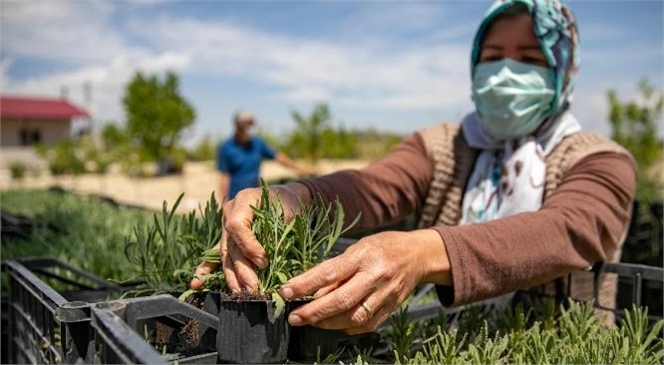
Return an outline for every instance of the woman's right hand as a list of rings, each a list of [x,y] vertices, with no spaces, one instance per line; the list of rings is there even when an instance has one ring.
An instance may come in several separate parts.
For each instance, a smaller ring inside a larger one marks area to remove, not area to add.
[[[258,279],[255,268],[264,269],[268,264],[268,259],[262,246],[256,239],[251,228],[254,216],[251,206],[257,206],[262,194],[262,188],[249,188],[239,192],[234,199],[227,202],[223,205],[223,215],[221,240],[215,247],[219,249],[222,266],[227,286],[232,292],[247,291],[254,293],[258,291]],[[299,209],[298,198],[307,204],[311,198],[307,187],[297,183],[291,183],[286,185],[276,185],[269,188],[271,197],[275,198],[278,194],[285,216],[286,220],[290,220]],[[205,261],[198,266],[195,272],[195,277],[190,284],[191,289],[198,290],[202,288],[203,282],[198,277],[208,274],[218,269],[218,264]]]

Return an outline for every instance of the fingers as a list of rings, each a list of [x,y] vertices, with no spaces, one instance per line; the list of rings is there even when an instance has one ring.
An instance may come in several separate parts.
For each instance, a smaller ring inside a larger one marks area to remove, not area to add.
[[[233,292],[237,292],[241,291],[241,285],[235,273],[235,269],[231,255],[228,253],[227,244],[227,235],[222,233],[221,246],[221,258],[223,271],[228,288]]]
[[[315,292],[313,296],[314,299],[317,299],[329,293],[339,287],[340,284],[338,283],[334,283],[334,284],[327,286]]]
[[[387,320],[396,307],[396,305],[392,306],[384,305],[378,312],[374,314],[373,318],[364,323],[363,325],[355,327],[345,327],[344,331],[349,335],[355,335],[370,332],[376,331],[380,326],[383,323]]]
[[[222,265],[227,287],[233,292],[246,291],[255,292],[258,286],[258,279],[251,262],[245,257],[241,253],[237,247],[233,246],[227,248],[228,242],[224,234],[220,243]]]
[[[213,272],[217,269],[219,265],[217,263],[213,263],[208,261],[204,261],[199,265],[195,271],[195,276],[190,283],[190,288],[194,290],[198,290],[202,289],[204,284],[203,280],[200,280],[199,277],[209,274]]]
[[[258,291],[258,278],[253,265],[242,253],[236,246],[230,247],[227,255],[232,263],[232,266],[234,270],[234,274],[237,281],[238,287],[242,287],[243,290],[253,293]]]
[[[332,259],[325,261],[306,272],[292,279],[281,287],[279,293],[285,299],[300,298],[323,288],[343,281],[356,273],[359,267],[357,263],[359,257],[354,255],[342,254]]]
[[[262,188],[246,189],[239,192],[233,200],[226,202],[223,206],[223,230],[220,245],[221,260],[226,281],[228,288],[233,291],[244,291],[256,292],[258,287],[258,279],[255,271],[255,267],[262,269],[267,268],[268,260],[261,244],[255,237],[251,229],[254,217],[251,205],[257,205],[261,197]],[[299,208],[296,194],[287,187],[276,187],[272,193],[277,194],[281,197],[281,202],[286,218],[291,217]],[[202,283],[192,280],[191,287],[201,287]]]
[[[263,247],[256,239],[251,229],[251,225],[254,217],[250,206],[255,205],[260,197],[260,189],[246,189],[238,193],[235,199],[225,204],[223,208],[224,212],[224,230],[228,237],[228,243],[229,249],[236,245],[244,256],[249,259],[252,263],[260,268],[265,268],[267,265],[267,259]]]
[[[346,329],[363,326],[373,319],[376,312],[383,307],[377,308],[378,303],[372,304],[372,300],[367,297],[363,299],[350,310],[319,321],[314,325],[317,327],[334,330],[341,329]],[[364,303],[368,308],[363,307]]]
[[[331,317],[314,324],[317,327],[336,330],[342,329],[348,334],[352,335],[375,331],[385,321],[398,305],[398,301],[395,296],[391,296],[385,293],[372,293],[351,310]]]
[[[388,318],[390,314],[408,295],[416,284],[418,275],[412,267],[408,251],[403,246],[392,244],[402,236],[397,234],[385,235],[371,239],[364,239],[348,249],[345,253],[323,263],[290,281],[281,288],[280,294],[287,298],[301,297],[317,290],[314,301],[293,311],[288,318],[290,324],[294,326],[309,324],[328,329],[344,329],[350,333],[360,333],[374,331]]]
[[[241,286],[235,274],[233,263],[230,255],[226,255],[224,259],[222,267],[223,267],[223,271],[227,287],[233,292],[237,292],[241,291]]]
[[[342,313],[353,311],[356,307],[361,305],[363,299],[373,292],[372,288],[366,284],[370,282],[370,278],[367,274],[359,272],[344,284],[326,295],[315,300],[308,304],[293,311],[289,317],[289,323],[293,325],[314,324]],[[357,320],[363,319],[358,316]]]
[[[251,226],[253,218],[253,213],[250,206],[256,203],[260,197],[260,189],[246,189],[237,194],[236,198],[224,204],[223,209],[224,215],[221,249],[223,268],[227,287],[233,292],[246,291],[255,292],[258,286],[258,279],[253,265],[263,268],[267,266],[267,262],[263,248],[256,240],[251,230]]]

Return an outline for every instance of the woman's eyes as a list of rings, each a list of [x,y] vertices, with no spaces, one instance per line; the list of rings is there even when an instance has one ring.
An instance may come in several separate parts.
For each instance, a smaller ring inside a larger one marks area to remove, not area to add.
[[[531,57],[525,56],[521,58],[521,62],[530,64],[535,65],[543,66],[547,66],[547,61],[541,58]]]
[[[506,57],[496,55],[494,56],[490,56],[482,57],[480,60],[481,63],[499,61]]]
[[[548,64],[547,61],[541,58],[528,56],[522,56],[515,59],[516,61],[529,64],[547,67]],[[487,56],[482,56],[479,61],[479,63],[482,63],[499,61],[505,58],[510,58],[503,55],[489,55]]]

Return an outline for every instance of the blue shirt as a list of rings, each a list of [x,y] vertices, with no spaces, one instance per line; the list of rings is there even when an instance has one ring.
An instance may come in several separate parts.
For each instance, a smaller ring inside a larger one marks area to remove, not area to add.
[[[238,144],[235,139],[231,137],[222,143],[219,147],[217,153],[217,170],[230,174],[230,186],[228,199],[232,199],[240,190],[250,187],[257,187],[259,184],[259,172],[262,159],[274,159],[277,153],[271,148],[259,137],[252,137],[246,145]]]

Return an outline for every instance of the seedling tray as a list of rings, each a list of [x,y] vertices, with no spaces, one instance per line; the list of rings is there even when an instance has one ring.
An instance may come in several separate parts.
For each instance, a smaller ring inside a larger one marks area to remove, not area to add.
[[[102,301],[119,295],[124,289],[92,274],[79,270],[53,258],[28,258],[17,260],[3,262],[3,268],[8,277],[9,287],[9,295],[7,299],[8,329],[6,342],[9,350],[8,360],[12,363],[69,363],[86,362],[89,344],[91,339],[89,302]]]
[[[174,362],[181,363],[216,363],[217,357],[215,342],[219,318],[190,304],[183,302],[168,294],[147,297],[117,300],[92,305],[92,320],[94,351],[93,362],[97,364],[162,364]]]

